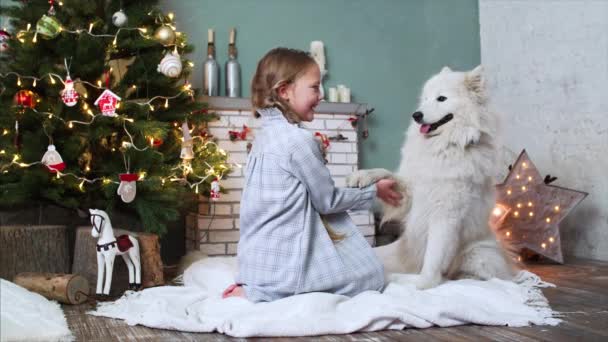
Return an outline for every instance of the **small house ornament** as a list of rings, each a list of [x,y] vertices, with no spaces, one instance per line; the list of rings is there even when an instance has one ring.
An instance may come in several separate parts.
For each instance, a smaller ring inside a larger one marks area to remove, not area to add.
[[[121,98],[108,89],[105,89],[103,93],[98,97],[94,104],[94,105],[98,106],[104,116],[114,117],[118,115],[115,112],[116,107]]]

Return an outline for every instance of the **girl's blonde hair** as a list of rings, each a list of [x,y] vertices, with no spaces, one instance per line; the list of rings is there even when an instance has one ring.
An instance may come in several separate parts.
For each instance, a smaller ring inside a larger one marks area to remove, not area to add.
[[[299,50],[280,47],[271,50],[259,61],[257,66],[256,71],[251,83],[251,96],[254,116],[259,117],[257,109],[276,107],[282,111],[287,120],[291,123],[298,123],[301,121],[297,115],[291,108],[288,102],[282,99],[279,95],[279,87],[290,84],[300,77],[309,67],[316,64],[315,60],[306,52]]]

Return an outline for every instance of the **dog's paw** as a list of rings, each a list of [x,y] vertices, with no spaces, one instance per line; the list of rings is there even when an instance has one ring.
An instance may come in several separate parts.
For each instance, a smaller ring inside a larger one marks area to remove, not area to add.
[[[346,182],[347,187],[360,188],[367,186],[375,182],[376,180],[371,173],[366,170],[360,170],[354,172],[347,177]]]
[[[463,146],[467,146],[471,144],[475,144],[479,142],[481,135],[480,131],[478,129],[470,128],[469,128],[464,131],[463,136]]]

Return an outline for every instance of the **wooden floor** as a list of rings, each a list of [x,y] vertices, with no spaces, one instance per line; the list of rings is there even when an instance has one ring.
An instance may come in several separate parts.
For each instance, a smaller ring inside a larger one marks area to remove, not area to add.
[[[451,341],[481,341],[485,340],[504,341],[608,341],[608,262],[575,259],[568,261],[567,265],[529,265],[527,269],[541,276],[543,280],[554,283],[557,287],[543,290],[553,309],[562,313],[564,322],[557,326],[536,326],[521,328],[476,326],[472,325],[448,328],[410,329],[398,331],[381,331],[381,332],[294,338],[266,338],[250,339],[276,342],[289,341],[374,341],[409,341],[428,340]],[[154,329],[138,326],[128,326],[123,321],[84,314],[93,308],[94,304],[90,303],[77,306],[63,306],[70,327],[78,341],[232,341],[247,340],[234,338],[219,334],[187,333]]]

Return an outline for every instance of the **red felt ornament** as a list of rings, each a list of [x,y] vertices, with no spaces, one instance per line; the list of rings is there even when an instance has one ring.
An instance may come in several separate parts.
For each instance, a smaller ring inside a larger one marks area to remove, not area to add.
[[[77,104],[79,97],[79,95],[74,88],[74,85],[72,80],[69,75],[68,77],[67,75],[65,82],[65,87],[61,94],[62,101],[67,105],[67,106],[72,107]]]
[[[38,97],[33,91],[24,89],[20,90],[15,94],[14,99],[14,104],[19,107],[26,108],[35,108],[35,107],[37,103]]]
[[[247,135],[250,131],[250,129],[245,125],[243,125],[243,130],[239,131],[231,131],[233,130],[228,131],[229,137],[231,141],[235,141],[238,139],[242,140],[246,140],[247,136]]]
[[[105,89],[103,93],[98,97],[94,104],[94,105],[98,106],[104,116],[108,116],[113,117],[118,115],[115,112],[118,102],[121,98],[108,89]]]

